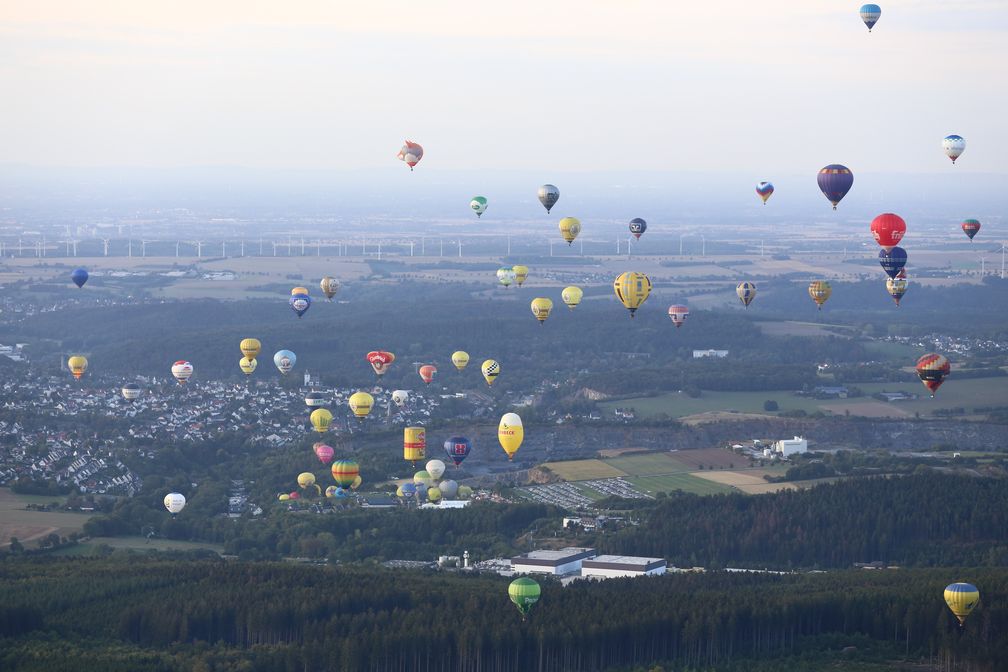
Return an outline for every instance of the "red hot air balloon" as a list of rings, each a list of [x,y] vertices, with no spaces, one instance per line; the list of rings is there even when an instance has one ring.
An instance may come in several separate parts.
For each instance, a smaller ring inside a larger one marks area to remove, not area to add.
[[[387,371],[389,366],[395,361],[395,354],[385,351],[372,351],[366,354],[367,360],[371,365],[377,375],[381,376]]]
[[[976,219],[967,219],[962,222],[961,228],[971,241],[981,228],[981,223]]]
[[[668,308],[668,315],[677,328],[681,327],[685,322],[689,314],[689,310],[687,306],[683,305],[673,305]]]
[[[871,224],[871,231],[875,239],[881,247],[887,251],[898,245],[905,233],[906,229],[905,221],[898,215],[891,213],[884,213],[874,218]]]
[[[314,444],[314,452],[322,464],[327,465],[332,462],[334,455],[334,448],[324,443],[319,442]]]
[[[424,365],[419,368],[419,374],[422,379],[425,383],[429,385],[433,380],[437,373],[437,368],[432,365]]]
[[[423,157],[423,147],[419,144],[406,139],[405,143],[397,155],[398,159],[404,162],[409,166],[411,171]]]
[[[950,373],[950,362],[945,356],[935,353],[928,353],[919,358],[915,367],[917,373],[921,381],[930,392],[932,397]]]

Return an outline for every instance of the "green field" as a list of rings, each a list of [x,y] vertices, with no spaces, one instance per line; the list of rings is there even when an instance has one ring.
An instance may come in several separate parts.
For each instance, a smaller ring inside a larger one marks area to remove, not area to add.
[[[674,472],[687,472],[692,470],[689,466],[676,460],[668,453],[651,453],[612,458],[604,461],[631,476],[640,476],[658,474],[666,474]]]
[[[101,547],[106,546],[116,550],[153,551],[188,551],[204,549],[219,553],[223,553],[223,546],[218,544],[172,540],[155,538],[149,539],[137,536],[135,537],[100,537],[92,538],[86,542],[61,549],[54,554],[61,555],[94,555],[100,552]]]
[[[611,461],[605,461],[594,459],[587,460],[576,460],[547,463],[541,465],[555,474],[561,479],[569,481],[576,481],[600,479],[618,477],[628,475],[610,464]]]
[[[54,533],[60,536],[66,536],[73,532],[78,532],[89,518],[90,514],[62,511],[29,511],[24,508],[29,504],[48,504],[54,501],[63,502],[67,498],[59,496],[40,496],[15,494],[8,488],[0,488],[0,548],[7,546],[13,536],[27,547],[34,547],[39,539]]]
[[[738,491],[731,486],[710,481],[692,476],[685,473],[651,476],[637,476],[626,479],[642,490],[653,495],[659,492],[671,493],[676,490],[702,495],[706,495]]]

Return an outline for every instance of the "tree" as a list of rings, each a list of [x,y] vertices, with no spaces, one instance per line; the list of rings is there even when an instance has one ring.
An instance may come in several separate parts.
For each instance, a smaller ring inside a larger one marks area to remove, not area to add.
[[[24,551],[24,547],[20,542],[17,537],[10,537],[10,552],[13,554],[19,554]]]
[[[764,411],[771,412],[775,412],[779,410],[778,402],[774,400],[765,400],[763,406]]]

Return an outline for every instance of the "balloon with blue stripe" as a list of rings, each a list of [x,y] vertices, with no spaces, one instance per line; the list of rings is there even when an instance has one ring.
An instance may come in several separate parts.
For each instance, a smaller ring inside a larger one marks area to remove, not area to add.
[[[890,278],[895,278],[903,269],[907,261],[907,252],[902,248],[897,246],[889,250],[881,250],[879,253],[879,262],[883,269]]]
[[[879,19],[881,14],[881,8],[875,4],[865,4],[860,9],[860,16],[870,32]]]

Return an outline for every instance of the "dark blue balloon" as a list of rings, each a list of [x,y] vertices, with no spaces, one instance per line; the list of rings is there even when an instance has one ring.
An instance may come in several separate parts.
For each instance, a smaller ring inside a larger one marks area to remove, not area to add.
[[[448,457],[453,461],[456,466],[459,466],[464,459],[468,456],[472,448],[471,442],[468,438],[460,436],[453,436],[444,442],[444,450]]]
[[[629,223],[629,231],[638,239],[647,229],[646,221],[640,218],[634,218]]]
[[[883,269],[890,278],[895,278],[905,266],[907,261],[907,252],[902,248],[897,246],[888,251],[882,249],[879,253],[879,261]]]
[[[71,277],[72,281],[80,288],[85,284],[89,277],[88,272],[82,268],[78,268],[72,272]]]
[[[298,318],[301,318],[304,313],[310,308],[311,302],[311,298],[306,294],[298,294],[290,296],[289,303],[292,310],[297,314]]]
[[[410,482],[402,484],[401,488],[403,495],[411,497],[415,495],[417,491],[415,483]]]
[[[821,169],[817,176],[817,182],[820,189],[832,204],[834,211],[839,202],[843,199],[853,185],[853,173],[845,166],[838,164],[831,164]]]

